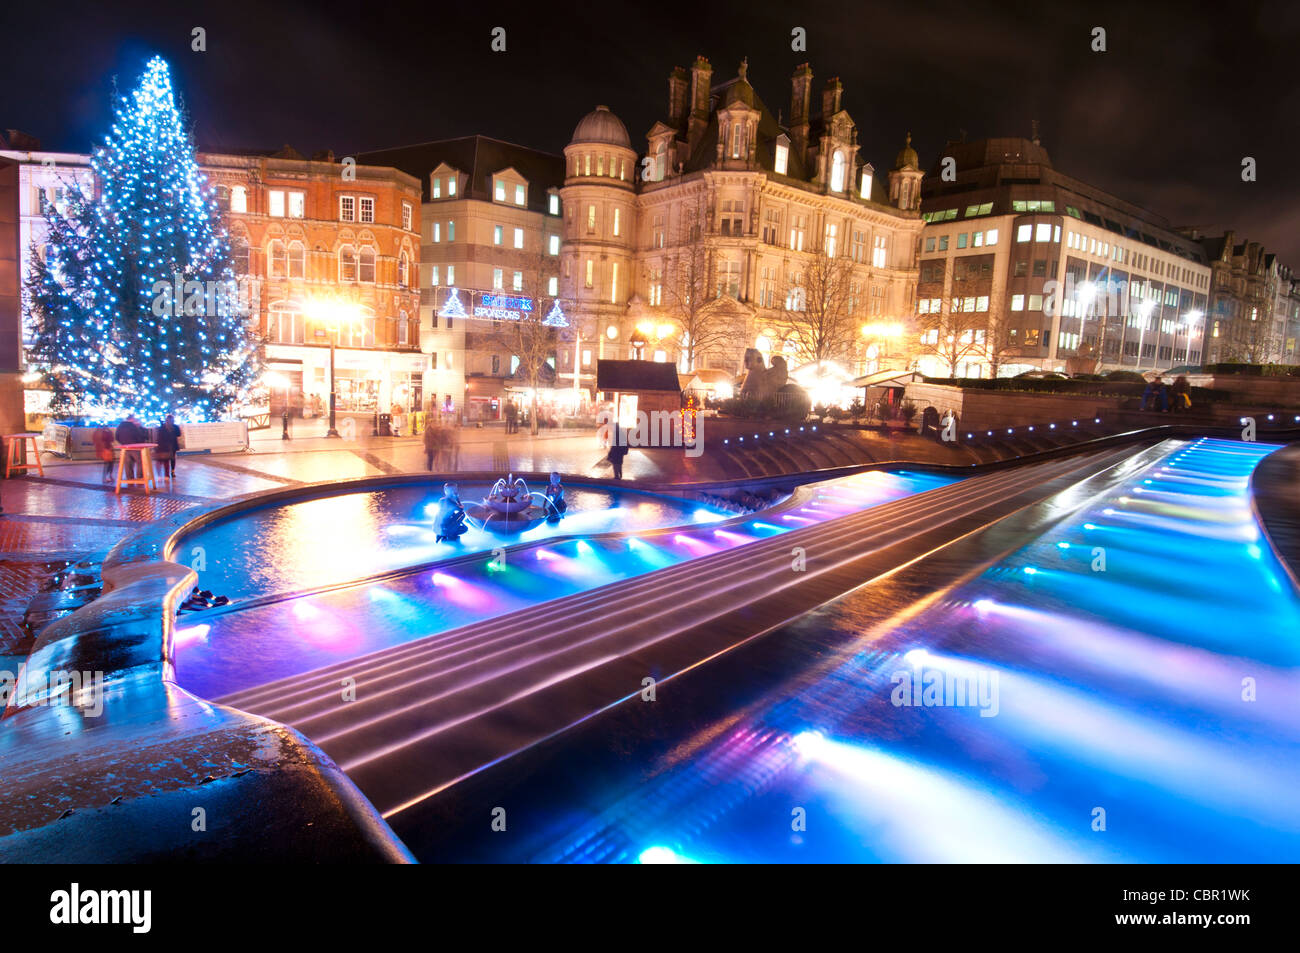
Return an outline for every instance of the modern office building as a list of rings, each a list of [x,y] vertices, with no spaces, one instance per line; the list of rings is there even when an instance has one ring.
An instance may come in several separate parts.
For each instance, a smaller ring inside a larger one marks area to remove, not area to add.
[[[922,340],[916,366],[933,376],[1005,376],[1031,370],[1082,372],[1123,368],[1142,371],[1203,362],[1211,271],[1204,248],[1157,214],[1058,171],[1038,139],[1002,138],[948,144],[925,180],[921,207],[926,224],[920,254],[916,317]]]

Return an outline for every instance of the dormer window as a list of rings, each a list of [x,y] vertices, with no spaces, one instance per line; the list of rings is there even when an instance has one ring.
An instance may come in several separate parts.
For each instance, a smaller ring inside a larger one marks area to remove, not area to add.
[[[869,164],[864,166],[861,174],[860,191],[861,198],[870,202],[873,182],[873,167]]]
[[[526,203],[526,186],[517,184],[515,187],[515,196],[514,201],[517,206],[524,206]]]
[[[833,156],[830,183],[830,190],[834,192],[841,192],[845,190],[846,166],[844,155],[842,151],[836,151]]]
[[[560,215],[560,199],[558,195],[554,193],[551,193],[548,198],[548,214],[555,216]]]
[[[506,184],[504,180],[499,178],[495,180],[494,197],[494,201],[505,202],[506,200]]]
[[[456,195],[457,187],[457,176],[454,174],[447,179],[447,191],[448,197],[453,197]]]
[[[741,158],[743,145],[743,123],[735,122],[731,128],[731,158]]]
[[[789,147],[787,143],[779,139],[776,143],[774,165],[774,171],[778,174],[784,175],[788,174],[788,169]]]
[[[431,197],[434,199],[440,199],[442,196],[441,188],[442,184],[442,179],[436,177],[432,179],[431,192]]]

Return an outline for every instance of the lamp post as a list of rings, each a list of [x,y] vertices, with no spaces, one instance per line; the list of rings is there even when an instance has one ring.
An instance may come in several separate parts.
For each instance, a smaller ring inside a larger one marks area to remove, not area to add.
[[[329,299],[320,299],[313,303],[312,312],[334,332],[330,338],[330,368],[329,417],[326,437],[340,437],[336,424],[336,348],[341,332],[341,325],[344,320],[351,318],[351,307],[341,302]]]
[[[1187,339],[1186,344],[1184,365],[1190,365],[1190,340],[1192,332],[1192,322],[1204,318],[1204,313],[1198,310],[1191,310],[1185,316],[1185,320],[1187,328]]]

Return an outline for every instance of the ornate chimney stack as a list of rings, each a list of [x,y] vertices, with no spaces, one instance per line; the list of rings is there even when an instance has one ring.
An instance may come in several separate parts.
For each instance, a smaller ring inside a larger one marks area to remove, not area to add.
[[[834,76],[825,84],[822,96],[822,117],[827,120],[840,110],[840,106],[842,94],[842,85],[838,78]]]
[[[689,86],[689,73],[683,68],[675,66],[668,80],[669,86],[669,123],[680,130],[684,126],[687,114],[687,102]]]
[[[791,102],[789,131],[792,151],[800,157],[801,162],[806,161],[808,141],[811,90],[813,75],[810,65],[806,63],[796,68],[792,76],[791,85]]]
[[[703,135],[708,123],[712,69],[708,59],[698,55],[691,70],[691,98],[688,128],[688,154],[692,154]]]

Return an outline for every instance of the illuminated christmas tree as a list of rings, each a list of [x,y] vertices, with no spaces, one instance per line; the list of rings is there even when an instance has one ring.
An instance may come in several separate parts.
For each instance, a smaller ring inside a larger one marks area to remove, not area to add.
[[[229,243],[212,190],[197,165],[191,140],[175,102],[167,63],[154,56],[133,93],[120,99],[108,139],[90,158],[98,194],[92,200],[71,189],[65,206],[46,210],[49,233],[45,256],[33,255],[35,265],[27,283],[28,305],[35,331],[32,355],[53,394],[52,410],[93,419],[114,419],[133,412],[150,421],[170,412],[189,421],[220,419],[243,400],[261,372],[261,347],[251,333],[232,268]]]

